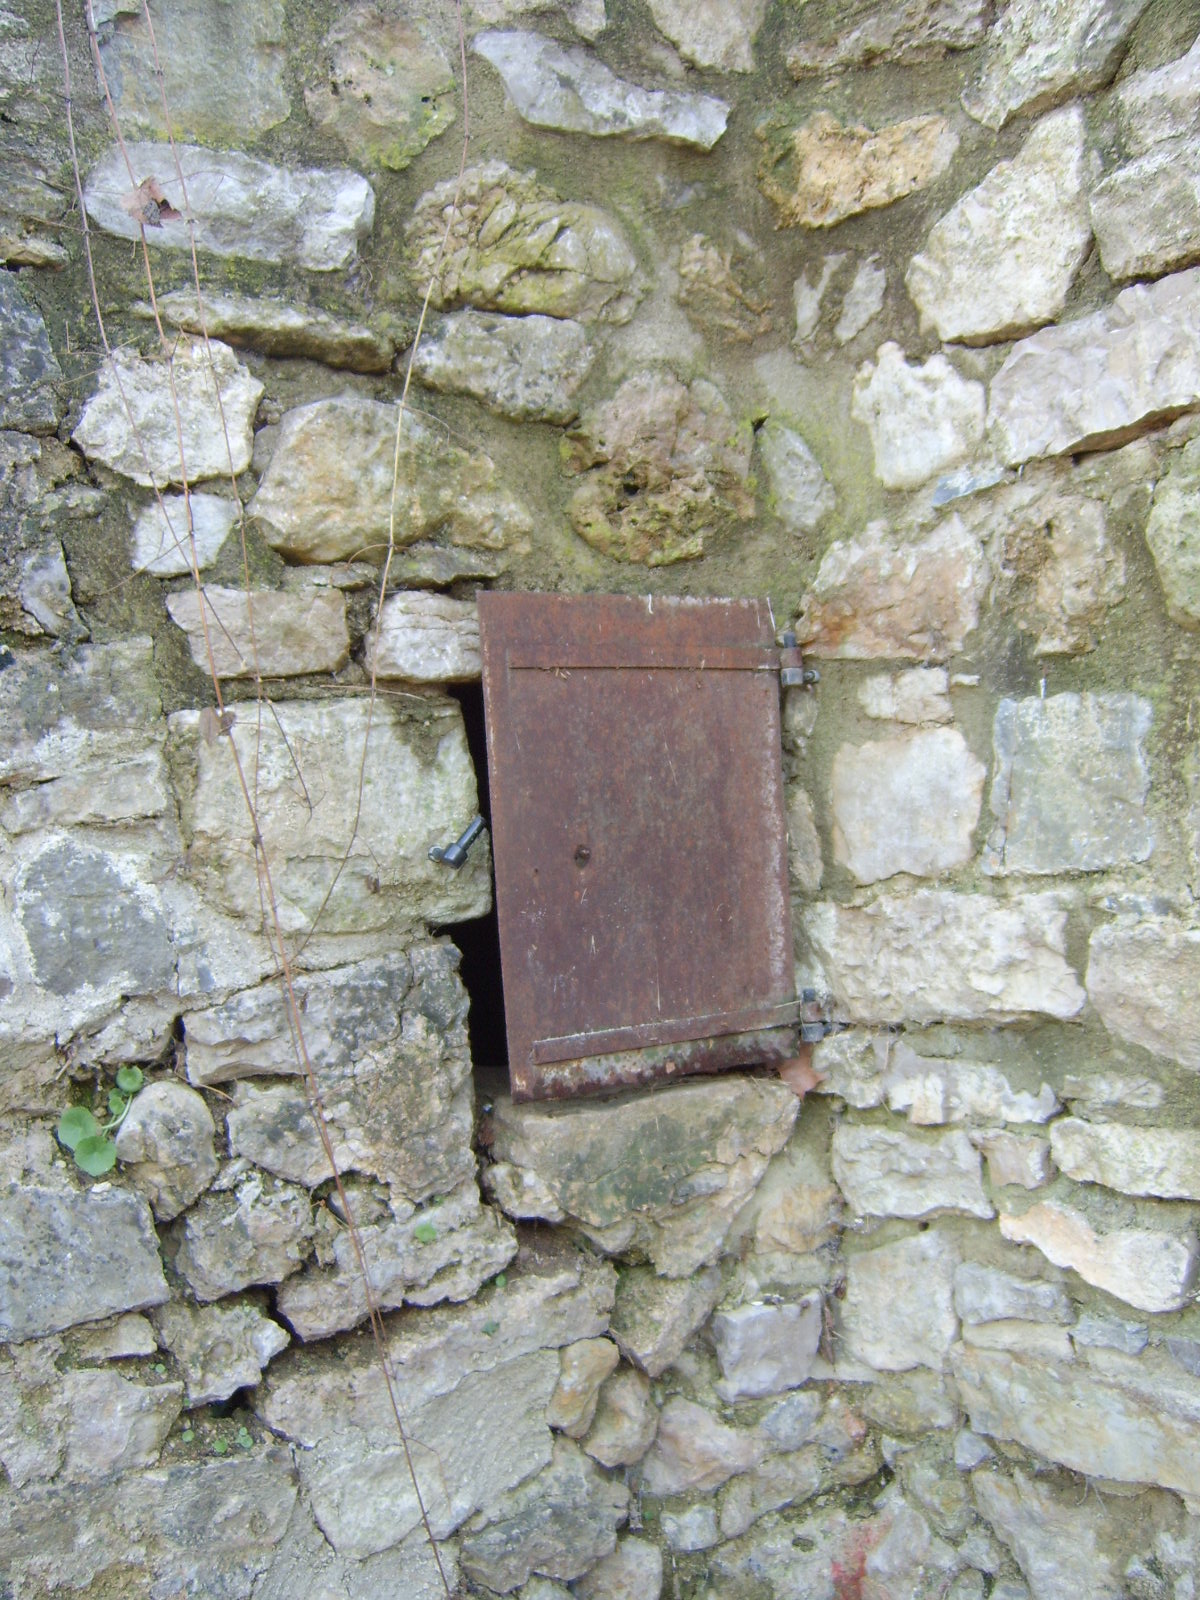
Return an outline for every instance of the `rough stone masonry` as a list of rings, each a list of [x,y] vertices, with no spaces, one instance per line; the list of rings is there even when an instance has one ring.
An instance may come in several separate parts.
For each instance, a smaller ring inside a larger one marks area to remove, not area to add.
[[[454,5],[418,0],[108,0],[64,6],[66,64],[51,4],[0,2],[0,1555],[0,1591],[16,1600],[369,1600],[466,1594],[543,1600],[1195,1600],[1200,1582],[1200,7],[1195,0],[563,0],[466,0],[464,85]],[[538,1107],[476,1085],[455,929],[491,906],[486,848],[456,876],[427,859],[476,812],[479,790],[460,702],[480,673],[474,597],[481,587],[767,597],[822,668],[817,694],[788,691],[784,730],[798,981],[826,993],[838,1027],[793,1082],[751,1071],[606,1101]],[[367,1258],[436,1561],[371,1338],[347,1205]],[[110,1169],[89,1177],[55,1134],[68,1107],[112,1119]],[[66,68],[80,173],[77,199],[65,113]]]

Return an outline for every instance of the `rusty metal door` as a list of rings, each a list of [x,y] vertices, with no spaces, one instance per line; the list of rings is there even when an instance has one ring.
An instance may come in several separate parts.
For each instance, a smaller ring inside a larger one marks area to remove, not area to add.
[[[779,727],[780,655],[766,602],[484,593],[479,598],[497,902],[511,1082],[515,1099],[560,1097],[793,1055],[796,1017]]]

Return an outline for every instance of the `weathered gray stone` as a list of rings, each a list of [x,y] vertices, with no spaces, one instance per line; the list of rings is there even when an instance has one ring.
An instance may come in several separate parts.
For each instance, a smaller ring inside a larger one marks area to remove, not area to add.
[[[947,168],[957,148],[958,138],[945,118],[937,115],[919,116],[874,130],[864,125],[843,125],[829,110],[819,110],[800,126],[761,127],[755,130],[766,147],[758,165],[758,185],[778,210],[778,226],[830,227],[864,211],[885,207],[929,185]]]
[[[1125,693],[1072,693],[999,702],[994,725],[995,768],[990,803],[999,824],[990,837],[986,864],[991,871],[1038,874],[1075,870],[1092,871],[1149,857],[1155,838],[1145,812],[1149,776],[1143,745],[1151,725],[1152,709],[1148,701]]]
[[[836,1127],[833,1138],[833,1173],[853,1211],[870,1215],[920,1217],[946,1208],[989,1219],[995,1212],[982,1187],[981,1157],[963,1130],[953,1130],[931,1139],[893,1128],[843,1122]]]
[[[1166,1227],[1116,1226],[1099,1233],[1082,1212],[1058,1200],[1040,1201],[1022,1214],[1000,1214],[1000,1232],[1016,1243],[1031,1243],[1057,1266],[1074,1269],[1085,1281],[1142,1310],[1156,1312],[1178,1310],[1187,1300],[1199,1254],[1195,1232],[1176,1224]]]
[[[425,1305],[469,1299],[485,1281],[507,1266],[516,1252],[517,1240],[505,1219],[481,1204],[473,1179],[421,1211],[393,1201],[394,1219],[358,1226],[358,1242],[367,1263],[376,1305],[387,1311],[403,1304]],[[347,1230],[340,1230],[333,1241],[330,1265],[310,1266],[277,1290],[276,1305],[298,1338],[308,1341],[325,1338],[365,1321],[371,1312],[358,1252]]]
[[[965,639],[978,623],[980,603],[986,588],[988,569],[981,545],[957,516],[952,516],[917,540],[901,539],[879,522],[870,525],[860,537],[830,544],[804,601],[796,628],[802,643],[816,655],[845,659],[893,658],[940,661],[961,650]]]
[[[235,346],[244,346],[268,355],[316,360],[327,366],[365,372],[387,372],[396,353],[396,339],[381,328],[334,315],[319,308],[265,296],[258,297],[206,291],[202,304],[194,291],[179,288],[157,296],[158,312],[165,323],[193,334],[205,333]]]
[[[725,131],[729,106],[714,97],[671,90],[649,90],[616,76],[589,52],[531,32],[488,31],[475,35],[471,48],[498,69],[510,99],[523,119],[535,126],[596,136],[619,135],[634,139],[656,138],[709,151]]]
[[[711,1492],[730,1478],[757,1465],[767,1453],[767,1446],[749,1431],[733,1428],[720,1421],[711,1411],[693,1401],[678,1396],[669,1400],[661,1412],[657,1437],[643,1465],[642,1481],[646,1494],[664,1497],[695,1491]]]
[[[805,37],[787,52],[788,69],[796,79],[826,70],[874,63],[879,60],[920,61],[940,57],[948,51],[970,48],[985,36],[990,18],[983,0],[851,0],[825,9],[823,19],[813,20],[807,13],[818,9],[811,4],[801,18]]]
[[[986,403],[982,384],[962,377],[942,353],[936,354],[920,365],[909,364],[901,347],[890,340],[879,347],[875,360],[866,362],[855,376],[850,415],[867,426],[871,436],[877,477],[889,489],[911,489],[970,457],[983,438]]]
[[[1200,112],[1200,45],[1194,43],[1189,51],[1157,68],[1133,72],[1124,78],[1108,100],[1107,109],[1115,118],[1122,147],[1128,155],[1137,156],[1165,142],[1191,133]]]
[[[394,678],[423,683],[468,682],[478,680],[481,670],[478,615],[474,602],[457,600],[427,592],[412,591],[389,595],[382,608],[377,626],[372,628],[367,638],[367,664],[379,678]]]
[[[447,443],[443,433],[408,411],[356,396],[347,395],[299,406],[284,415],[275,452],[249,510],[262,523],[269,543],[290,559],[307,563],[357,558],[383,563],[391,542],[400,547],[437,535],[455,544],[498,550],[520,540],[531,530],[528,515],[516,499],[497,484],[491,458]],[[396,468],[397,429],[399,433],[399,462]]]
[[[864,330],[882,309],[887,283],[887,271],[877,264],[878,257],[870,257],[860,262],[843,298],[839,318],[834,327],[834,337],[839,344],[846,344]]]
[[[430,320],[413,357],[413,374],[432,389],[470,395],[496,413],[516,419],[564,423],[577,416],[576,393],[590,369],[597,353],[581,323],[567,318],[538,315],[516,317],[466,310]]]
[[[1072,1306],[1065,1292],[1056,1284],[1044,1280],[1023,1278],[973,1261],[965,1261],[956,1270],[954,1284],[954,1302],[957,1313],[964,1324],[980,1324],[1015,1318],[1048,1323],[1067,1323],[1073,1320]]]
[[[1011,1479],[991,1471],[973,1474],[972,1489],[976,1505],[1014,1554],[1036,1600],[1070,1600],[1082,1591],[1096,1600],[1122,1600],[1127,1593],[1121,1563],[1105,1546],[1107,1529],[1102,1501],[1095,1504],[1069,1497],[1015,1470]],[[1070,1550],[1069,1564],[1062,1558]]]
[[[119,347],[103,363],[98,391],[87,403],[72,437],[89,459],[98,460],[146,488],[241,473],[250,463],[253,418],[264,387],[247,372],[228,347],[215,342],[182,347],[164,361],[150,361]],[[182,452],[176,420],[177,405],[182,435]]]
[[[148,244],[190,252],[193,240],[186,216],[191,215],[196,247],[218,256],[292,264],[311,271],[332,271],[354,264],[359,243],[369,234],[374,218],[374,194],[366,178],[347,169],[287,169],[235,152],[220,152],[197,145],[127,142],[123,150],[115,146],[91,169],[85,188],[85,207],[95,225],[120,238],[140,240],[140,219],[145,218]],[[130,184],[126,160],[144,177],[136,190]],[[187,188],[186,205],[177,174],[176,158]]]
[[[201,1095],[174,1079],[161,1079],[148,1084],[136,1095],[115,1137],[118,1159],[130,1166],[129,1177],[150,1202],[158,1221],[169,1221],[194,1202],[216,1177],[219,1165],[213,1149],[214,1121]]]
[[[575,1586],[574,1593],[581,1600],[660,1600],[663,1577],[663,1556],[658,1546],[646,1540],[629,1537],[618,1541],[617,1548],[612,1554],[601,1559]]]
[[[455,69],[431,28],[417,15],[397,12],[373,1],[342,8],[320,45],[321,66],[327,68],[324,80],[305,90],[305,105],[315,124],[336,134],[354,158],[394,171],[405,170],[426,146],[455,121]]]
[[[1018,342],[991,383],[988,427],[1002,459],[1013,465],[1038,457],[1120,444],[1156,422],[1195,405],[1200,391],[1200,269],[1194,268],[1148,284],[1122,289],[1110,306]]]
[[[122,1311],[159,1305],[169,1297],[149,1208],[143,1200],[117,1188],[89,1193],[12,1185],[0,1201],[0,1341],[23,1341]]]
[[[673,1552],[686,1553],[710,1549],[721,1542],[715,1507],[708,1503],[702,1502],[680,1512],[663,1511],[660,1520],[660,1526],[667,1545]]]
[[[286,1330],[264,1313],[256,1301],[247,1300],[231,1304],[196,1307],[180,1302],[168,1304],[155,1313],[155,1323],[164,1347],[169,1350],[184,1376],[189,1408],[227,1399],[239,1389],[256,1385],[268,1363],[291,1343]]]
[[[1153,501],[1145,531],[1146,541],[1152,553],[1172,620],[1189,629],[1200,627],[1200,443],[1200,439],[1189,442],[1170,463],[1167,470],[1155,485]]]
[[[497,1096],[493,1112],[494,1159],[534,1172],[548,1188],[558,1207],[605,1251],[648,1257],[664,1276],[685,1277],[716,1258],[735,1217],[762,1177],[769,1159],[785,1144],[798,1111],[795,1096],[781,1083],[731,1076],[717,1080],[678,1085],[652,1096],[631,1096],[599,1106],[581,1102],[544,1106],[515,1103]]]
[[[875,719],[918,724],[951,722],[953,715],[949,695],[949,675],[944,667],[916,667],[893,673],[877,673],[863,680],[858,687],[858,702],[866,715]]]
[[[979,816],[986,769],[969,750],[960,732],[950,728],[902,734],[857,745],[842,744],[834,757],[831,781],[834,855],[863,884],[903,873],[932,878],[963,864],[971,857],[973,832]]]
[[[208,1192],[186,1215],[174,1264],[200,1301],[211,1301],[251,1285],[277,1283],[300,1268],[312,1248],[313,1222],[309,1197],[295,1187],[250,1171],[235,1178],[231,1189]]]
[[[607,1380],[601,1389],[595,1419],[582,1443],[586,1453],[606,1468],[636,1465],[648,1451],[656,1435],[659,1418],[647,1377],[633,1368],[622,1367]]]
[[[1148,1342],[1148,1330],[1145,1324],[1139,1324],[1090,1312],[1084,1312],[1071,1330],[1072,1343],[1077,1347],[1095,1347],[1119,1350],[1129,1355],[1138,1355],[1145,1349]]]
[[[416,204],[407,230],[409,273],[420,294],[432,283],[431,305],[442,311],[469,304],[480,309],[519,314],[532,313],[627,322],[636,305],[634,256],[615,222],[600,209],[561,199],[529,173],[519,174],[499,160],[466,169],[460,185],[453,178],[430,189]],[[458,196],[448,243],[443,251],[447,209]]]
[[[820,887],[823,876],[822,849],[811,798],[799,785],[791,786],[787,804],[788,850],[789,872],[792,881],[807,894],[814,894]]]
[[[687,384],[668,371],[645,371],[626,379],[610,400],[586,412],[563,444],[566,470],[582,479],[570,498],[569,515],[576,532],[599,551],[620,560],[657,566],[702,556],[707,538],[751,517],[756,503],[749,483],[752,442],[751,429],[737,422],[721,392],[700,377]]]
[[[99,49],[105,75],[126,138],[145,136],[194,140],[219,145],[250,140],[287,118],[291,107],[286,85],[284,5],[281,0],[254,0],[231,7],[218,0],[166,0],[154,12],[153,39],[139,6],[115,7],[117,14],[99,27]],[[166,123],[157,70],[162,69],[161,93],[170,109],[170,123]]]
[[[1098,1183],[1128,1194],[1200,1200],[1200,1133],[1166,1127],[1130,1127],[1115,1123],[1094,1123],[1075,1118],[1060,1118],[1051,1125],[1050,1134],[1054,1160],[1060,1171],[1077,1181]]]
[[[1017,1086],[1002,1070],[984,1061],[956,1057],[949,1059],[918,1054],[904,1039],[886,1040],[886,1064],[881,1085],[890,1110],[906,1113],[911,1124],[924,1125],[977,1121],[1044,1123],[1061,1107],[1050,1085],[1042,1081],[1036,1092]]]
[[[156,502],[143,508],[136,517],[131,538],[131,562],[135,569],[159,577],[179,576],[192,571],[192,544],[194,540],[196,566],[201,571],[212,565],[239,516],[239,504],[232,499],[202,492],[192,492],[185,503],[183,495],[163,495],[161,506]],[[191,522],[189,539],[189,505]]]
[[[800,347],[816,333],[820,322],[822,303],[831,279],[845,259],[845,252],[825,253],[816,281],[812,283],[806,273],[795,279],[793,285],[793,302],[795,318],[795,337],[792,344]]]
[[[630,1494],[624,1484],[604,1478],[574,1443],[561,1439],[555,1442],[552,1460],[543,1471],[487,1508],[487,1525],[478,1531],[467,1531],[461,1541],[462,1569],[473,1579],[504,1595],[535,1573],[566,1581],[578,1577],[616,1547],[616,1529],[625,1519]]]
[[[229,732],[247,771],[254,772],[258,832],[271,856],[278,914],[284,933],[309,933],[313,917],[322,914],[315,944],[337,937],[351,955],[424,919],[441,922],[481,915],[489,903],[488,860],[476,852],[461,873],[448,874],[428,859],[428,849],[477,812],[475,781],[458,707],[443,703],[380,701],[374,708],[367,747],[368,701],[364,698],[275,703],[272,717],[240,719]],[[187,815],[194,882],[224,911],[258,927],[261,915],[256,854],[235,771],[222,739],[210,745],[203,736],[199,712],[180,712],[169,720],[182,759],[181,797]],[[356,780],[367,749],[361,792]]]
[[[1026,332],[1058,317],[1091,238],[1084,188],[1084,126],[1082,109],[1071,107],[1040,120],[1012,161],[1001,161],[936,224],[906,272],[905,285],[922,314],[922,326],[933,326],[942,340],[988,343]],[[1041,225],[1051,214],[1057,222],[1052,229]]]
[[[790,533],[810,532],[828,517],[836,503],[836,496],[811,450],[800,434],[774,418],[769,418],[758,432],[759,447],[771,486],[770,505]]]
[[[1065,906],[1055,894],[1027,895],[1000,904],[988,896],[925,889],[909,895],[882,896],[866,907],[843,907],[824,902],[805,907],[801,922],[845,1019],[859,1022],[919,1022],[958,1018],[1011,1017],[1036,1012],[1067,1019],[1080,1011],[1085,995],[1065,957]]]
[[[682,245],[677,266],[678,277],[677,300],[686,310],[690,319],[704,334],[728,343],[750,343],[771,330],[773,323],[760,259],[750,245],[749,236],[739,231],[732,246],[726,249],[703,233],[692,234]]]
[[[560,1351],[560,1376],[547,1412],[547,1420],[553,1428],[579,1440],[588,1432],[596,1412],[601,1386],[619,1364],[620,1352],[611,1339],[587,1339],[565,1347]]]
[[[1195,1070],[1200,1070],[1200,930],[1169,919],[1149,920],[1097,928],[1091,938],[1086,982],[1089,998],[1111,1033]]]
[[[63,407],[54,386],[62,381],[62,373],[52,349],[41,314],[28,300],[19,286],[17,275],[7,271],[0,274],[0,427],[37,433],[54,431]]]
[[[1127,39],[1147,5],[1147,0],[1067,0],[1051,9],[1033,0],[1012,0],[995,26],[978,80],[961,97],[970,116],[996,130],[1017,112],[1034,110],[1105,84],[1115,70]]]
[[[621,1271],[611,1322],[611,1333],[625,1357],[654,1379],[676,1360],[693,1334],[707,1319],[721,1292],[721,1276],[715,1267],[701,1269],[687,1279],[664,1279],[647,1267],[631,1267]]]
[[[954,1374],[975,1431],[995,1438],[1015,1440],[1034,1452],[1092,1477],[1160,1485],[1193,1496],[1200,1477],[1191,1441],[1200,1411],[1200,1392],[1196,1382],[1168,1360],[1101,1349],[1091,1351],[1088,1362],[1047,1362],[1017,1354],[958,1346],[953,1355]]]
[[[153,1326],[148,1318],[138,1313],[124,1313],[98,1325],[81,1327],[74,1332],[71,1340],[85,1360],[106,1360],[155,1354],[158,1348]]]
[[[207,584],[202,595],[194,589],[182,590],[167,596],[167,608],[173,622],[185,632],[195,665],[222,678],[279,677],[339,671],[350,656],[345,597],[339,590],[312,588],[305,591],[245,590]]]
[[[1048,1140],[1034,1136],[1024,1136],[1001,1130],[973,1135],[973,1140],[985,1155],[989,1180],[993,1188],[1012,1185],[1027,1189],[1035,1189],[1048,1182],[1053,1172]]]
[[[718,1391],[726,1401],[760,1397],[802,1384],[809,1377],[823,1330],[821,1296],[812,1294],[800,1302],[771,1304],[754,1302],[716,1313],[712,1321],[712,1332],[722,1376]]]
[[[841,1307],[842,1331],[849,1355],[881,1371],[904,1371],[919,1366],[941,1368],[958,1329],[953,1306],[953,1283],[959,1255],[950,1241],[935,1229],[848,1256],[846,1263],[846,1294]]]
[[[650,10],[656,27],[695,65],[727,72],[750,72],[754,68],[753,44],[766,9],[766,0],[650,0]]]
[[[59,533],[75,519],[99,510],[104,497],[74,481],[79,459],[25,433],[0,430],[0,626],[31,637],[48,636],[76,641],[88,633],[73,605],[69,580]]]

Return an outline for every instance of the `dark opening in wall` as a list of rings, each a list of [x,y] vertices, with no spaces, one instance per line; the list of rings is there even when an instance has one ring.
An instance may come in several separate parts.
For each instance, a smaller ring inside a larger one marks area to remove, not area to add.
[[[498,924],[494,897],[491,911],[484,917],[456,924],[447,930],[462,953],[461,976],[470,998],[468,1029],[472,1059],[477,1069],[507,1068],[507,1043],[501,972]],[[476,771],[480,811],[491,832],[491,816],[482,685],[478,682],[454,686],[451,691],[462,709],[470,755]]]

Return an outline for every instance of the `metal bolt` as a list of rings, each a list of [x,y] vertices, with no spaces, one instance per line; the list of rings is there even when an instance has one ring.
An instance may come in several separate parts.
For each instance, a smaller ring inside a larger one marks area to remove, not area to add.
[[[485,825],[482,817],[477,815],[454,843],[446,847],[434,846],[429,851],[429,859],[456,870],[460,869],[466,860],[468,852],[475,841],[484,830]]]

